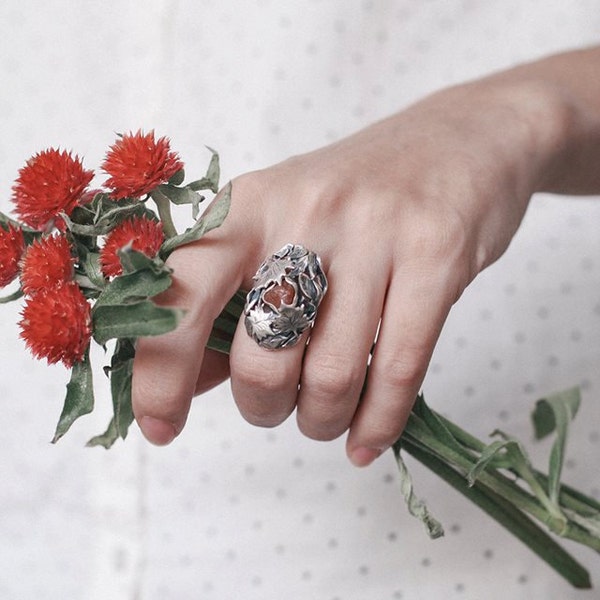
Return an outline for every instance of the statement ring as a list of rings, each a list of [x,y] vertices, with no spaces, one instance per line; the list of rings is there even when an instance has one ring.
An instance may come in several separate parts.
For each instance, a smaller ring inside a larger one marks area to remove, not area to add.
[[[317,309],[327,290],[328,283],[319,256],[301,245],[288,244],[264,260],[253,279],[256,284],[247,295],[244,312],[246,331],[262,348],[277,349],[295,345],[304,331],[311,327],[316,317]]]

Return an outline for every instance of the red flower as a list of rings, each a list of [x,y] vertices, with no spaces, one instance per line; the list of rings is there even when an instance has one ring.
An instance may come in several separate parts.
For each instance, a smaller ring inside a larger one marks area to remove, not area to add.
[[[106,277],[117,276],[123,272],[121,263],[117,251],[128,246],[137,251],[142,253],[151,258],[156,256],[164,240],[162,223],[145,217],[133,217],[122,222],[110,232],[101,251],[100,260],[102,272]]]
[[[25,248],[25,244],[23,234],[21,229],[8,224],[7,228],[0,224],[0,287],[4,287],[14,280],[18,274],[19,270],[19,263]]]
[[[13,187],[13,201],[16,206],[15,211],[24,223],[39,231],[45,231],[52,226],[59,213],[63,212],[70,215],[78,203],[85,189],[93,177],[93,171],[83,169],[83,165],[78,156],[73,157],[70,152],[48,149],[37,154],[28,160],[26,165],[19,171],[19,176]]]
[[[73,278],[75,260],[71,253],[71,246],[65,235],[56,235],[42,238],[35,241],[28,248],[23,259],[21,269],[21,282],[23,291],[27,294],[32,294],[42,289],[53,286],[61,282],[66,283]]]
[[[136,198],[145,195],[162,183],[166,182],[184,166],[177,153],[171,151],[169,141],[165,136],[155,141],[154,130],[145,135],[141,130],[134,134],[126,134],[120,137],[109,150],[105,158],[102,168],[110,177],[106,182],[106,186],[112,190],[112,197],[118,199],[128,197]]]
[[[49,365],[61,361],[68,369],[83,359],[91,337],[91,308],[76,282],[69,282],[42,289],[34,295],[28,298],[21,314],[22,318],[20,322],[21,335],[30,351],[37,359],[46,358]]]

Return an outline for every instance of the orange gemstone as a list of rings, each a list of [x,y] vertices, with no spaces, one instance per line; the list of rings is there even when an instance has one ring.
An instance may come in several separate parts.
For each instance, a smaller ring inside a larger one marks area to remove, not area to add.
[[[282,304],[290,305],[293,303],[295,296],[295,290],[293,286],[284,280],[282,283],[273,287],[264,294],[264,300],[271,305],[278,309],[279,309]]]

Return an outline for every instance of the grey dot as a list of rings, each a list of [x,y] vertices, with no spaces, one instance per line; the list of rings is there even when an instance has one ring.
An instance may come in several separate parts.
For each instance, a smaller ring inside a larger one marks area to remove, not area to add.
[[[483,309],[480,313],[480,318],[485,321],[488,321],[492,319],[493,314],[491,310],[487,309]]]
[[[581,331],[577,329],[573,330],[572,330],[569,336],[572,341],[574,342],[578,342],[582,340],[583,335]]]
[[[455,339],[455,345],[459,348],[463,348],[467,346],[467,339],[461,336]]]
[[[314,517],[312,514],[308,513],[303,516],[302,521],[305,524],[312,524],[314,521]]]
[[[534,384],[530,382],[528,382],[523,385],[523,389],[524,393],[529,394],[534,393],[536,388]]]
[[[456,592],[461,593],[465,591],[465,585],[462,583],[457,583],[455,587]]]
[[[527,583],[528,581],[528,576],[525,574],[521,574],[518,578],[518,583],[523,585]]]
[[[383,478],[384,483],[394,483],[395,481],[395,477],[393,474],[389,473],[387,473]]]
[[[251,585],[254,587],[258,587],[262,585],[262,578],[258,576],[254,576],[251,581]]]
[[[312,577],[312,573],[309,571],[307,570],[302,572],[301,577],[303,581],[307,581],[311,579]]]
[[[403,596],[403,592],[399,591],[395,591],[392,596],[394,600],[402,600]]]
[[[559,289],[559,290],[561,294],[566,295],[570,294],[573,290],[573,285],[569,282],[564,282],[560,284]]]
[[[506,410],[501,410],[498,414],[498,418],[503,421],[508,421],[509,417],[510,416],[508,411]]]
[[[460,533],[461,529],[461,528],[460,524],[456,523],[450,526],[450,531],[455,534],[456,534]]]
[[[329,78],[329,85],[332,87],[336,88],[340,86],[341,84],[341,79],[338,75],[334,75]]]
[[[364,60],[364,55],[360,52],[353,52],[351,56],[351,63],[357,66],[363,64]]]
[[[293,460],[293,467],[298,468],[300,468],[304,466],[304,460],[300,457],[298,457]]]
[[[281,555],[285,553],[285,546],[281,544],[277,544],[279,545],[275,546],[275,553],[279,555]]]
[[[331,481],[330,481],[326,484],[325,488],[327,492],[331,493],[337,490],[337,486],[335,482]]]
[[[359,574],[363,576],[365,576],[369,574],[369,567],[365,565],[361,565],[358,570]]]
[[[330,538],[327,544],[328,548],[333,549],[337,548],[339,545],[339,543],[337,539],[335,538]]]
[[[475,393],[475,389],[471,386],[467,386],[464,391],[464,395],[467,397],[472,397]]]
[[[600,440],[600,432],[595,430],[589,433],[589,440],[590,442],[595,444],[599,442]]]
[[[485,549],[483,553],[484,558],[488,560],[492,559],[494,555],[494,551],[491,549]]]
[[[490,363],[490,368],[494,370],[500,370],[502,366],[502,362],[498,359],[493,359]]]
[[[431,566],[431,559],[427,557],[424,557],[421,561],[421,565],[424,567],[428,567]]]
[[[430,367],[429,372],[433,374],[439,374],[442,370],[442,366],[438,363],[432,363]]]
[[[560,362],[559,358],[553,355],[552,355],[548,357],[546,361],[548,366],[553,367],[554,367],[558,366]]]
[[[237,557],[237,554],[235,550],[233,549],[229,549],[226,553],[226,559],[229,561],[235,561]]]
[[[546,306],[542,306],[538,308],[536,312],[537,316],[541,319],[547,319],[549,315],[549,310]]]
[[[576,462],[574,459],[570,458],[569,457],[566,461],[565,459],[565,468],[570,469],[574,469],[576,466]]]
[[[397,541],[398,537],[398,534],[395,532],[389,532],[387,536],[388,541],[393,542]]]
[[[514,336],[514,338],[515,342],[520,344],[525,342],[526,340],[526,336],[524,332],[516,332]]]
[[[244,468],[245,475],[250,476],[254,475],[254,474],[256,471],[256,469],[254,465],[246,465],[245,470]]]
[[[287,497],[287,492],[286,490],[282,488],[278,488],[275,493],[277,498],[280,499]]]
[[[362,506],[360,506],[357,510],[357,514],[359,517],[363,517],[366,516],[367,512],[367,511],[366,507]]]

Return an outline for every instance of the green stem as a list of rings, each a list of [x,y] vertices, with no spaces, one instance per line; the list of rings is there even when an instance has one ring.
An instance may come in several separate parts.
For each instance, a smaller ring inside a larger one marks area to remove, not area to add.
[[[509,502],[489,487],[478,481],[471,488],[467,485],[464,476],[456,471],[443,460],[421,448],[410,440],[404,438],[393,447],[396,454],[403,449],[437,475],[478,506],[519,539],[548,564],[572,584],[576,588],[587,589],[591,587],[589,573],[569,554],[554,540],[534,523],[530,518],[514,508]]]
[[[517,508],[526,512],[544,524],[550,525],[548,512],[536,498],[497,471],[484,471],[479,476],[479,481],[513,504]],[[413,413],[409,418],[402,440],[406,439],[431,453],[435,454],[439,459],[467,474],[472,467],[475,459],[470,460],[463,454],[455,451],[439,441]],[[600,540],[572,522],[568,522],[563,531],[560,532],[561,536],[576,541],[600,552]]]

